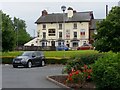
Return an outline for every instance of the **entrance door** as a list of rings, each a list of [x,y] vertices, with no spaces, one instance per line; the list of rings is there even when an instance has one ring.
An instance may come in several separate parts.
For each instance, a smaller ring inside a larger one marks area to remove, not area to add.
[[[55,41],[51,41],[51,44],[54,48],[55,46]]]
[[[65,44],[67,45],[68,48],[69,46],[69,44]]]

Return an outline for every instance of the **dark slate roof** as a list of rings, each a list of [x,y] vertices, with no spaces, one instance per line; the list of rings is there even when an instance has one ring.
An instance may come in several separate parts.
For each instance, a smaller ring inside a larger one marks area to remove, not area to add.
[[[63,13],[56,13],[48,14],[44,16],[41,16],[35,23],[39,24],[40,23],[54,23],[59,22],[59,23],[63,22],[63,17],[64,15],[64,21],[67,22],[77,22],[86,21],[90,21],[91,18],[90,13],[92,13],[92,11],[87,11],[89,12],[78,12],[74,13],[72,18],[68,18],[67,15],[67,13],[66,13],[63,15]],[[93,18],[93,13],[92,16]]]
[[[90,30],[91,29],[96,29],[96,23],[99,22],[100,22],[104,19],[92,19],[91,24]]]

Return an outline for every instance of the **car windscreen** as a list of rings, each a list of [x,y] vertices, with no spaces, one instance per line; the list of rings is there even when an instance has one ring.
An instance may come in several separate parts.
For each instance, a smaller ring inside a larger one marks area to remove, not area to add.
[[[33,53],[31,52],[25,52],[21,55],[24,56],[32,56]]]

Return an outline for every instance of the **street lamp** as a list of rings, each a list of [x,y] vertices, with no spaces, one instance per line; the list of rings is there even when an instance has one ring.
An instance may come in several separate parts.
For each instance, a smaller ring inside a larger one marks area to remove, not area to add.
[[[64,17],[65,13],[64,13],[66,9],[66,6],[61,6],[61,10],[63,11],[63,30],[64,34],[63,32],[64,38],[64,39],[65,40],[65,23]],[[65,57],[65,45],[64,45],[63,44],[64,48],[63,46],[64,50],[64,57]],[[64,41],[64,44],[66,43],[65,42],[66,41]]]
[[[64,13],[66,9],[66,6],[61,6],[61,9]]]
[[[64,16],[65,18],[65,13],[64,13],[66,9],[66,6],[61,6],[61,10],[63,11],[63,26],[64,38],[65,40],[65,19]]]

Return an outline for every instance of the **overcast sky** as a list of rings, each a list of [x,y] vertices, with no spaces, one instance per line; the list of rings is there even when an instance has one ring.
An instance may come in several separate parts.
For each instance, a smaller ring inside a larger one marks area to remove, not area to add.
[[[62,13],[61,6],[64,5],[68,8],[68,7],[72,7],[75,10],[79,12],[88,11],[93,11],[95,19],[98,19],[105,18],[105,7],[107,4],[109,8],[108,10],[112,9],[110,8],[117,5],[118,5],[118,1],[112,2],[48,2],[49,0],[45,2],[29,2],[31,1],[27,2],[14,2],[16,1],[8,2],[0,2],[0,10],[1,8],[3,12],[9,15],[11,16],[9,17],[16,17],[26,21],[27,27],[27,32],[32,36],[36,36],[36,33],[33,31],[36,31],[36,24],[34,23],[41,15],[41,11],[45,9],[46,11],[47,9],[48,13]]]

